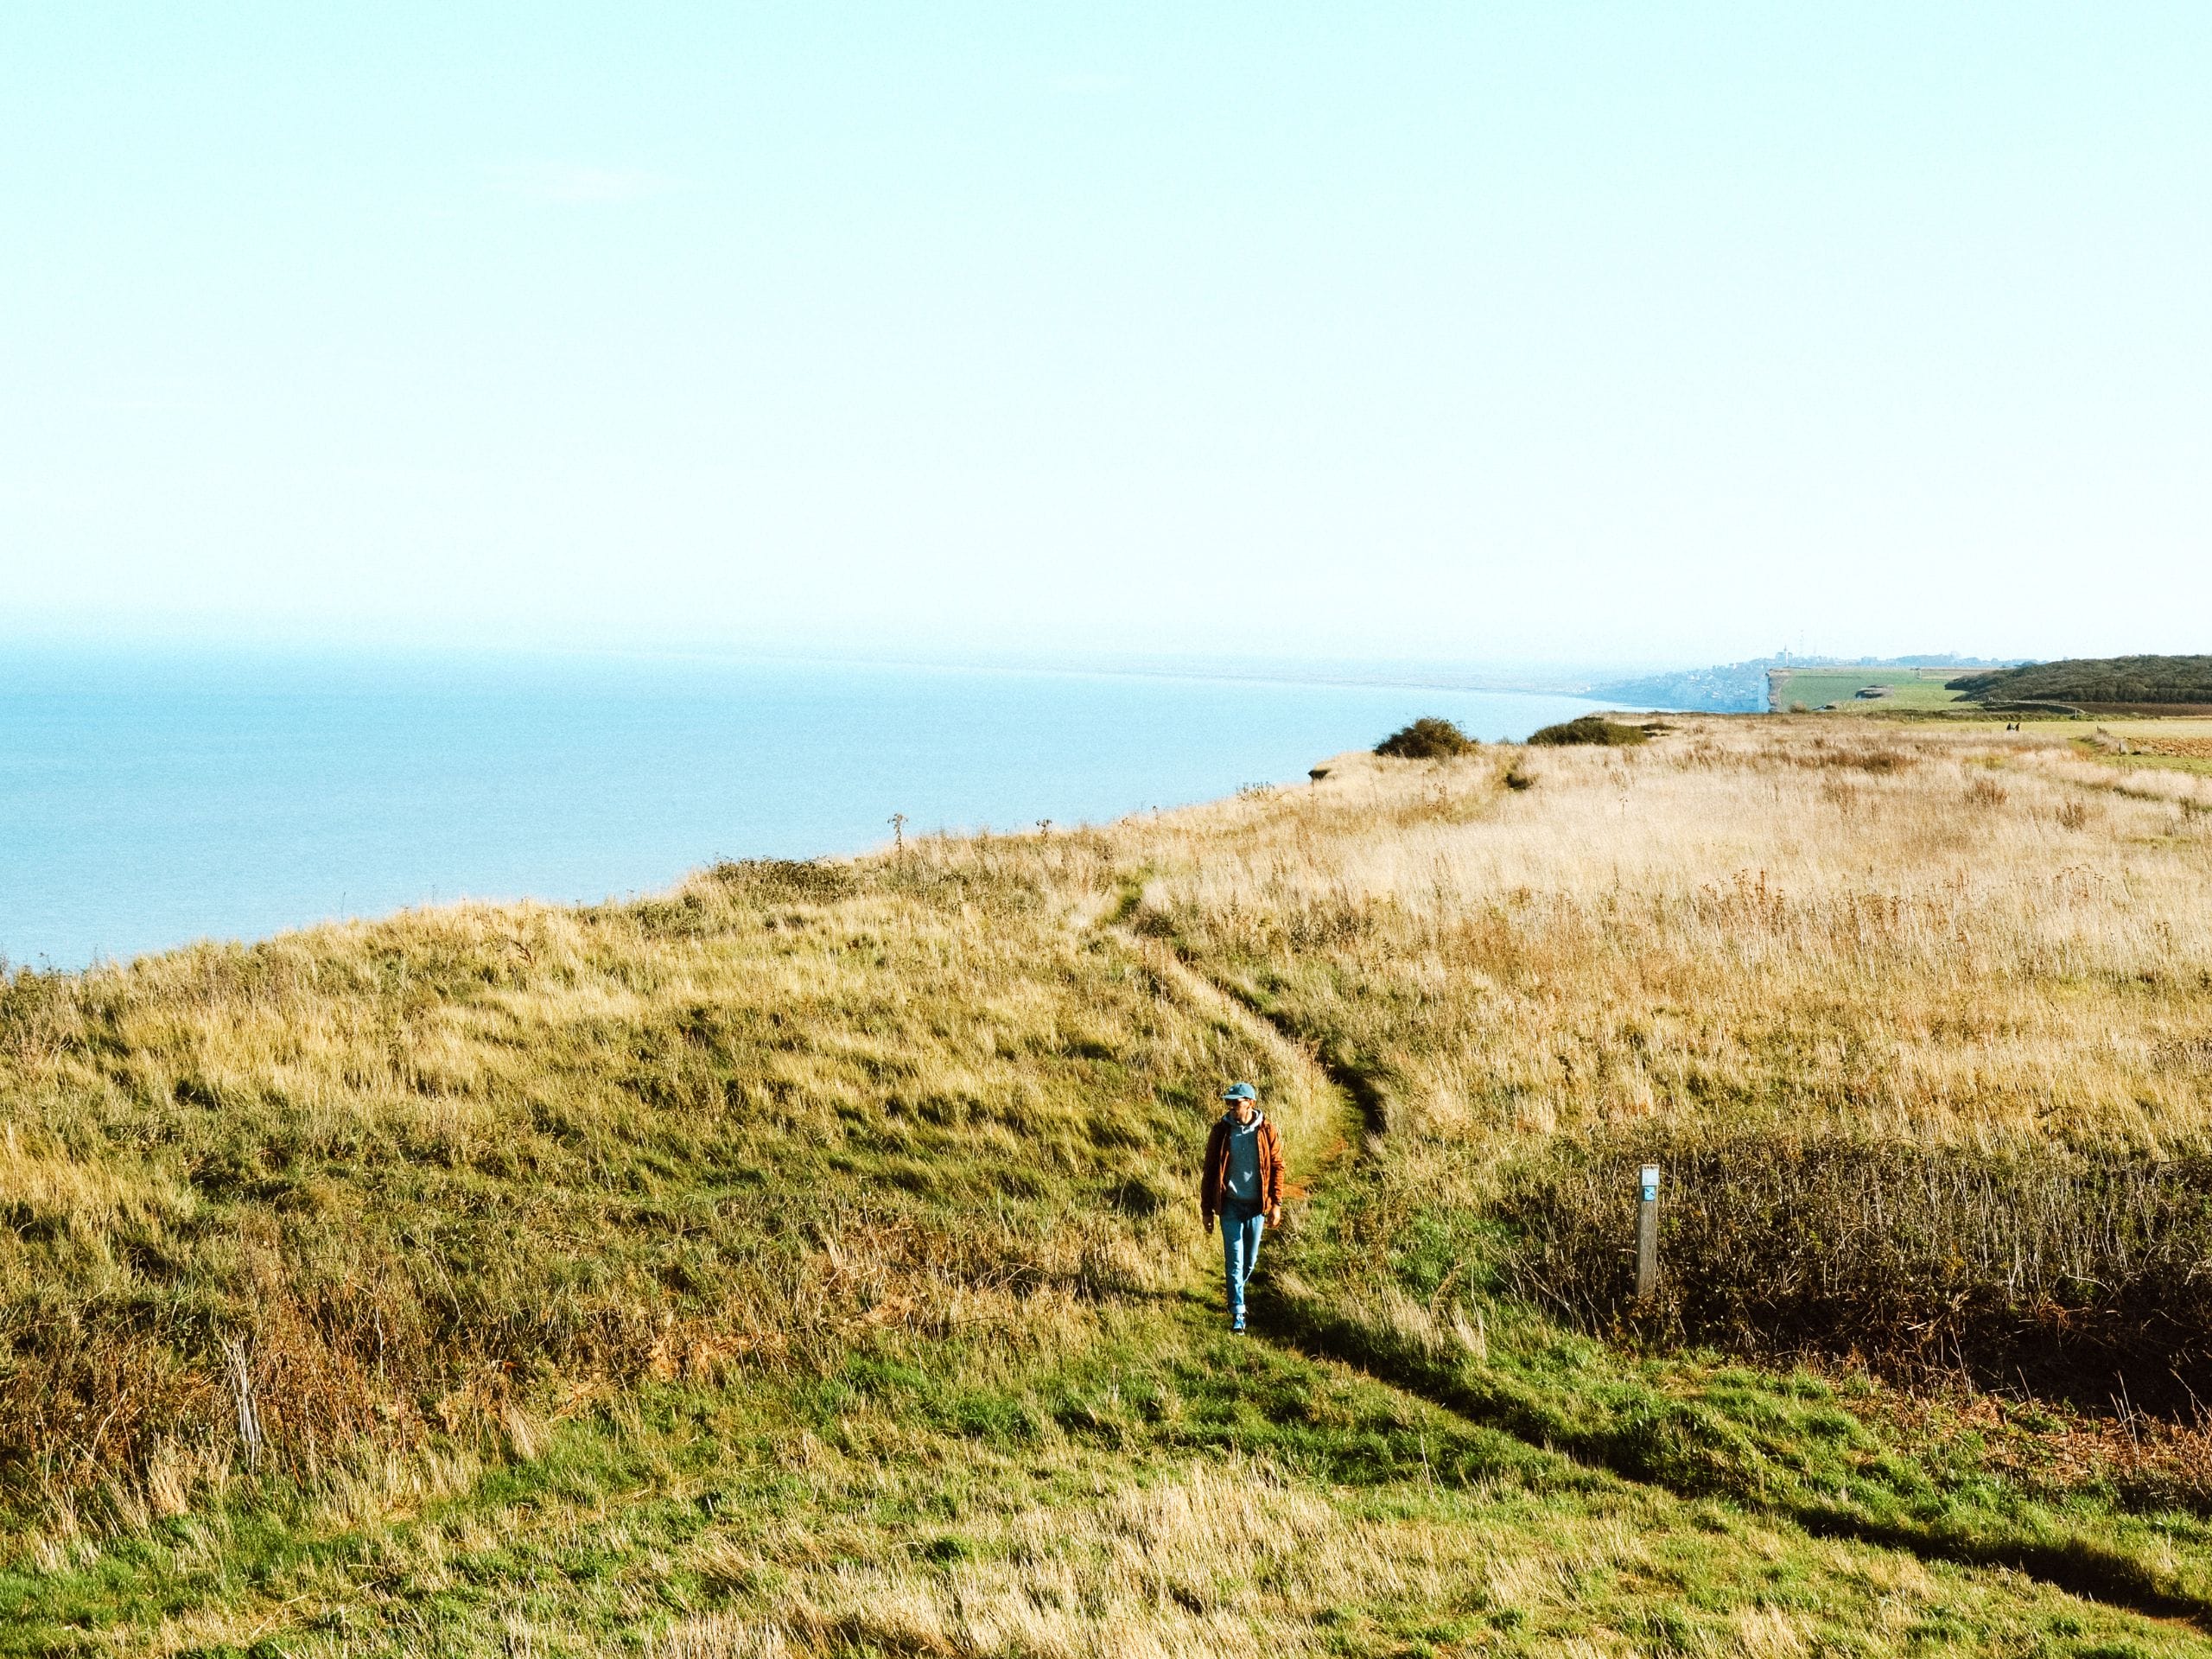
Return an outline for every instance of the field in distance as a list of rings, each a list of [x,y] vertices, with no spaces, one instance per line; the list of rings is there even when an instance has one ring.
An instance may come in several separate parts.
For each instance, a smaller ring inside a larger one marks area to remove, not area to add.
[[[1946,682],[1961,674],[1958,668],[1778,668],[1770,673],[1770,706],[1778,713],[1801,703],[1808,710],[1821,710],[1832,703],[1846,710],[1857,707],[1922,709],[1945,708],[1960,702],[1960,694],[1946,689]],[[1863,697],[1861,693],[1879,689],[1880,697]]]
[[[0,992],[0,1654],[639,1655],[2212,1654],[2212,1443],[2199,1419],[2212,1335],[2212,781],[2086,750],[2083,726],[1674,716],[1633,747],[1485,747],[1444,762],[1338,756],[1319,781],[1078,831],[931,839],[851,861],[725,864],[633,904],[450,906],[61,976],[17,972]],[[1230,1338],[1189,1192],[1220,1085],[1243,1077],[1286,1130],[1299,1192],[1265,1251],[1250,1338]],[[1659,1293],[1628,1294],[1637,1167],[1663,1166]]]

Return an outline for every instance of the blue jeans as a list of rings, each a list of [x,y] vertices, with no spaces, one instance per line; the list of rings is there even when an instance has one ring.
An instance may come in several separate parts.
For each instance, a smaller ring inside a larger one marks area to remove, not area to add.
[[[1245,1317],[1245,1286],[1256,1263],[1265,1224],[1264,1211],[1258,1204],[1226,1198],[1219,1217],[1224,1250],[1228,1310],[1233,1320],[1241,1324]]]

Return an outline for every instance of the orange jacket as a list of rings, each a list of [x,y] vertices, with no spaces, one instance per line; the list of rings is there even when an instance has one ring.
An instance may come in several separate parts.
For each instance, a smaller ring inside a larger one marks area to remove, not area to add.
[[[1228,1173],[1230,1119],[1225,1116],[1213,1124],[1206,1147],[1201,1179],[1200,1198],[1203,1216],[1209,1225],[1221,1210]],[[1272,1121],[1262,1116],[1257,1137],[1262,1211],[1273,1212],[1281,1203],[1285,1171],[1280,1134]]]

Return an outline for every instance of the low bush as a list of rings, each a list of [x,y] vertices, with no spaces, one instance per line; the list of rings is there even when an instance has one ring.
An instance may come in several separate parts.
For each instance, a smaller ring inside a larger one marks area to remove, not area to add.
[[[707,869],[707,876],[734,892],[768,902],[833,902],[850,895],[856,887],[852,871],[843,866],[818,860],[803,861],[778,859],[746,859],[718,861]]]
[[[1447,759],[1470,753],[1479,746],[1452,721],[1433,716],[1420,718],[1377,743],[1374,752],[1382,757],[1413,760]]]
[[[1507,1177],[1501,1207],[1521,1232],[1508,1272],[1521,1291],[1589,1329],[1708,1344],[1752,1356],[1850,1355],[1904,1378],[1949,1370],[2105,1407],[2123,1386],[2133,1406],[2187,1409],[2187,1377],[2212,1375],[2212,1150],[2160,1160],[2116,1148],[2089,1152],[2022,1142],[1993,1149],[1917,1147],[1832,1135],[1794,1139],[1683,1127],[1611,1130],[1557,1141]],[[1662,1165],[1660,1289],[1643,1302],[1632,1296],[1633,1170],[1646,1161]]]
[[[1611,721],[1599,715],[1586,715],[1542,728],[1529,736],[1529,744],[1538,746],[1581,746],[1634,747],[1648,741],[1651,733],[1644,728]]]

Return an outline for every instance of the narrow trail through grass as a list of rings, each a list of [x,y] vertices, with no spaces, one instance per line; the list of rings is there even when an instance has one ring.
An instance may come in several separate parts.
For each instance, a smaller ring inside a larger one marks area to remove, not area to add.
[[[2048,1540],[1948,1537],[1924,1527],[1853,1513],[1841,1505],[1770,1501],[1761,1494],[1736,1491],[1727,1495],[1764,1519],[1794,1527],[1810,1537],[1903,1552],[1923,1562],[2018,1573],[2060,1592],[2185,1629],[2194,1635],[2212,1636],[2212,1600],[2175,1590],[2131,1555],[2078,1538]],[[1657,1478],[1648,1462],[1596,1436],[1560,1434],[1557,1420],[1492,1390],[1476,1389],[1434,1364],[1409,1367],[1380,1352],[1358,1321],[1335,1315],[1300,1284],[1276,1306],[1255,1306],[1253,1332],[1306,1358],[1336,1363],[1389,1389],[1406,1394],[1470,1424],[1504,1432],[1535,1449],[1564,1458],[1580,1467],[1692,1503],[1713,1494],[1689,1483]],[[1293,1070],[1303,1071],[1317,1096],[1330,1103],[1335,1132],[1306,1166],[1315,1198],[1359,1160],[1376,1157],[1392,1116],[1385,1086],[1326,1040],[1312,1038],[1253,988],[1211,977],[1173,942],[1147,939],[1128,925],[1135,901],[1128,895],[1098,923],[1198,1008],[1231,1021]],[[1305,1124],[1305,1140],[1313,1141],[1316,1126]]]

